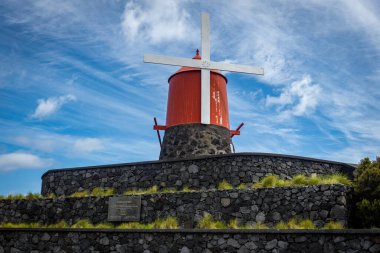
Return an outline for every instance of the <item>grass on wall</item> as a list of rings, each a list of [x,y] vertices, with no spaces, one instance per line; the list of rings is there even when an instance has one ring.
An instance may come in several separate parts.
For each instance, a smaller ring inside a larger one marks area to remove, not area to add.
[[[316,174],[310,176],[302,175],[297,175],[290,179],[281,179],[276,175],[269,175],[263,178],[258,182],[253,185],[253,188],[263,188],[276,187],[297,186],[309,186],[314,185],[337,184],[344,184],[342,185],[352,186],[352,182],[347,176],[342,174],[337,174],[317,176]]]
[[[76,192],[70,195],[70,197],[85,197],[102,196],[110,196],[115,194],[115,189],[111,188],[105,188],[97,187],[90,191],[82,191]]]
[[[224,180],[218,184],[217,189],[220,190],[229,190],[233,189],[233,186],[225,180]]]
[[[70,228],[93,229],[179,229],[180,227],[176,218],[171,216],[164,218],[159,218],[152,222],[147,224],[136,222],[128,222],[117,225],[109,223],[102,223],[94,224],[87,219],[78,220],[74,225],[70,225],[64,221],[53,224],[47,225],[39,223],[12,223],[6,222],[0,223],[0,228]],[[232,219],[226,223],[226,222],[214,219],[209,213],[205,213],[203,217],[198,221],[197,228],[202,229],[270,229],[267,225],[259,222],[253,225],[247,224],[240,224],[237,219]],[[274,228],[279,230],[286,229],[317,229],[313,222],[308,219],[301,219],[293,218],[287,221],[282,221],[276,224]],[[331,221],[320,229],[342,229],[345,227],[340,223]]]
[[[271,188],[276,187],[299,186],[321,185],[326,184],[341,184],[349,186],[353,185],[352,181],[346,176],[342,174],[334,174],[330,175],[325,175],[321,176],[313,175],[309,176],[303,175],[297,175],[290,179],[281,179],[276,175],[269,175],[263,178],[258,182],[253,184],[251,188]],[[169,188],[160,189],[155,185],[147,189],[129,190],[124,192],[123,195],[135,195],[152,194],[165,193],[188,192],[196,192],[201,190],[192,189],[187,186],[185,186],[180,190]],[[97,187],[90,191],[81,191],[73,193],[68,197],[74,197],[79,198],[83,197],[106,196],[111,196],[117,194],[114,188],[105,188]],[[37,193],[29,193],[25,195],[19,194],[4,196],[0,195],[0,199],[9,200],[34,199],[41,199],[58,198],[53,193],[45,197]],[[234,188],[230,183],[224,180],[217,185],[217,190],[229,190],[236,189],[241,190],[250,188],[247,184],[242,183]]]
[[[0,228],[70,228],[93,229],[178,229],[179,227],[177,219],[174,217],[169,217],[165,218],[157,218],[154,222],[146,224],[135,222],[122,223],[122,224],[116,226],[110,223],[103,223],[93,224],[90,220],[86,219],[79,220],[71,226],[67,223],[65,221],[61,221],[57,223],[48,225],[43,224],[39,223],[12,223],[6,222],[0,223]]]

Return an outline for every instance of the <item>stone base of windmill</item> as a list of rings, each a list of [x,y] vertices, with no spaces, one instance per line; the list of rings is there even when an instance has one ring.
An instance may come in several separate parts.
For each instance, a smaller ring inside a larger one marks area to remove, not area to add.
[[[188,158],[206,155],[228,154],[231,153],[231,142],[230,131],[223,127],[215,125],[191,124],[184,124],[170,127],[165,132],[165,133],[160,154],[160,160],[169,159]]]
[[[310,174],[326,175],[334,173],[343,173],[352,177],[355,168],[344,163],[301,157],[273,154],[251,153],[238,153],[199,157],[65,169],[47,171],[42,177],[42,195],[56,194],[56,198],[8,200],[0,200],[0,222],[55,224],[62,221],[72,224],[85,218],[95,224],[100,223],[135,221],[145,224],[170,216],[177,218],[180,227],[176,229],[103,229],[99,228],[85,229],[70,228],[32,229],[12,228],[0,229],[0,252],[181,252],[377,252],[380,248],[380,232],[376,230],[273,230],[275,224],[295,217],[311,219],[319,229],[330,221],[341,222],[345,227],[349,226],[349,216],[351,205],[351,187],[338,184],[332,185],[298,186],[271,188],[238,188],[241,183],[248,185],[258,181],[269,174],[275,174],[282,178],[289,178],[299,174]],[[243,224],[265,223],[270,229],[197,229],[198,222],[207,211],[215,219],[228,223],[232,219],[236,219]],[[96,187],[113,188],[115,192],[114,196],[70,197],[72,193],[86,190],[90,191]],[[155,185],[160,190],[172,188],[171,192],[148,193],[140,195],[125,194],[125,191],[146,189]],[[217,185],[223,181],[229,182],[235,189],[223,190],[217,189]],[[186,186],[194,191],[183,191]]]

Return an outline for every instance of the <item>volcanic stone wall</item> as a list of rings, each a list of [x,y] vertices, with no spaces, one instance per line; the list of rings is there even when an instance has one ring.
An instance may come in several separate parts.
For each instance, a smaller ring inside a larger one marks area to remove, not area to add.
[[[160,154],[160,160],[166,159],[189,158],[204,155],[208,155],[227,154],[231,153],[231,142],[230,131],[223,127],[214,125],[192,124],[184,124],[182,125],[173,126],[164,131],[165,133]]]
[[[51,170],[46,172],[42,177],[42,194],[47,195],[52,192],[58,196],[65,195],[69,195],[75,192],[83,190],[90,190],[96,187],[112,187],[119,193],[132,189],[143,189],[156,185],[160,188],[166,187],[180,189],[186,186],[197,189],[208,189],[215,188],[219,182],[225,180],[237,187],[241,183],[251,183],[256,182],[268,174],[274,174],[278,175],[282,178],[288,178],[301,173],[308,175],[315,173],[320,175],[329,174],[340,172],[351,176],[355,168],[347,164],[316,159],[284,155],[256,153],[235,153],[237,154],[220,155],[187,159],[182,159],[166,161],[158,161],[88,167],[69,169]]]
[[[338,221],[347,227],[349,201],[351,197],[351,188],[341,185],[321,185],[318,186],[271,188],[240,190],[210,191],[196,192],[185,192],[142,195],[141,222],[148,223],[158,218],[173,216],[178,219],[182,227],[189,228],[195,227],[198,220],[203,216],[204,212],[210,213],[214,218],[228,222],[231,219],[236,218],[243,224],[261,222],[271,226],[281,221],[286,221],[291,218],[295,217],[312,219],[319,228],[329,221]],[[85,198],[67,198],[32,200],[0,200],[0,221],[13,222],[38,222],[48,224],[56,223],[62,220],[72,223],[80,219],[88,218],[94,223],[106,222],[108,210],[108,197],[89,197]]]
[[[134,230],[119,231],[111,230],[95,230],[73,229],[64,230],[56,229],[43,230],[33,229],[0,229],[0,253],[7,252],[76,252],[80,253],[93,252],[158,252],[162,253],[173,252],[189,253],[232,252],[246,253],[253,252],[293,252],[297,253],[304,252],[312,253],[331,252],[369,252],[373,253],[380,252],[380,232],[375,230],[345,230],[327,231],[305,230],[296,231],[292,230],[283,231],[269,230],[265,231],[255,230],[251,231],[247,230],[197,230],[142,230],[138,231]]]

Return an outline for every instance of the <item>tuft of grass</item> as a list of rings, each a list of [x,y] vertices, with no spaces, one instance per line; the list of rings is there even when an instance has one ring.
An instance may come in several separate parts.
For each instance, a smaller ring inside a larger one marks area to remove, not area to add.
[[[29,192],[25,197],[25,199],[40,199],[42,198],[41,194],[35,193],[33,193]]]
[[[87,191],[78,191],[80,192],[76,192],[70,195],[70,197],[80,198],[85,197],[89,197],[90,195],[91,194]]]
[[[45,197],[49,199],[57,198],[57,197],[54,193],[50,193]]]
[[[353,184],[351,180],[345,175],[340,173],[335,173],[337,174],[327,175],[322,177],[322,184],[341,184],[349,186],[352,186]]]
[[[115,189],[111,188],[105,188],[98,187],[94,188],[91,192],[91,196],[110,196],[115,194]]]
[[[39,223],[18,223],[2,222],[4,223],[0,223],[0,227],[3,228],[42,228],[40,227],[44,226]]]
[[[25,199],[25,196],[21,194],[15,194],[13,195],[12,194],[8,195],[5,199],[10,200],[18,200]]]
[[[238,185],[237,189],[241,190],[246,189],[248,188],[246,184],[244,183],[242,183]]]
[[[227,225],[223,222],[214,220],[212,216],[208,213],[205,213],[204,215],[199,221],[197,225],[198,228],[205,229],[223,229],[227,228]]]
[[[99,229],[111,229],[115,228],[113,224],[109,223],[101,223],[94,225],[94,228]]]
[[[225,180],[223,180],[223,181],[219,183],[217,189],[220,190],[229,190],[233,189],[233,186]]]
[[[268,229],[268,226],[265,224],[261,222],[257,222],[253,227],[255,229]]]
[[[118,229],[152,229],[153,227],[153,225],[151,224],[142,224],[138,222],[130,222],[126,223],[123,223],[116,227]]]
[[[338,222],[331,221],[329,222],[322,227],[322,229],[342,229],[344,228],[342,224]]]
[[[76,223],[71,226],[71,228],[94,228],[94,226],[91,221],[88,220],[90,219],[81,219],[83,220],[78,220]]]
[[[316,227],[313,222],[309,219],[300,219],[292,218],[286,222],[280,221],[282,222],[277,223],[275,227],[277,229],[316,229]]]
[[[292,185],[296,185],[301,186],[308,185],[308,179],[305,175],[299,174],[301,175],[297,175],[292,178],[291,183]]]
[[[184,192],[194,192],[197,190],[192,189],[188,186],[184,186],[181,191]]]
[[[151,194],[158,193],[158,186],[155,185],[147,189],[141,190],[143,189],[135,190],[129,190],[124,192],[123,195],[134,195]]]
[[[48,225],[47,227],[50,228],[69,228],[70,226],[64,221],[60,221],[60,222],[53,224]]]
[[[273,187],[276,187],[277,181],[278,183],[279,177],[276,175],[269,175],[265,177],[258,182],[253,185],[254,188]]]
[[[275,228],[280,230],[283,229],[288,229],[289,228],[287,223],[283,221],[280,222],[275,225]]]
[[[159,218],[154,221],[153,223],[153,227],[159,229],[175,229],[179,228],[178,222],[176,218],[174,217],[170,217],[170,216],[168,217],[163,219]]]
[[[236,219],[231,219],[227,225],[228,228],[231,229],[239,229],[241,227],[237,219],[235,218]]]

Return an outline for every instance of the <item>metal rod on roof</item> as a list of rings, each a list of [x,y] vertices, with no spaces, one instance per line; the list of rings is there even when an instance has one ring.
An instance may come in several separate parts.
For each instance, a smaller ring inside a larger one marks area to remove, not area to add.
[[[155,131],[157,131],[158,141],[159,139],[160,148],[162,148],[162,143],[160,133],[158,129]],[[156,117],[154,117],[154,120],[155,126],[158,126]]]

